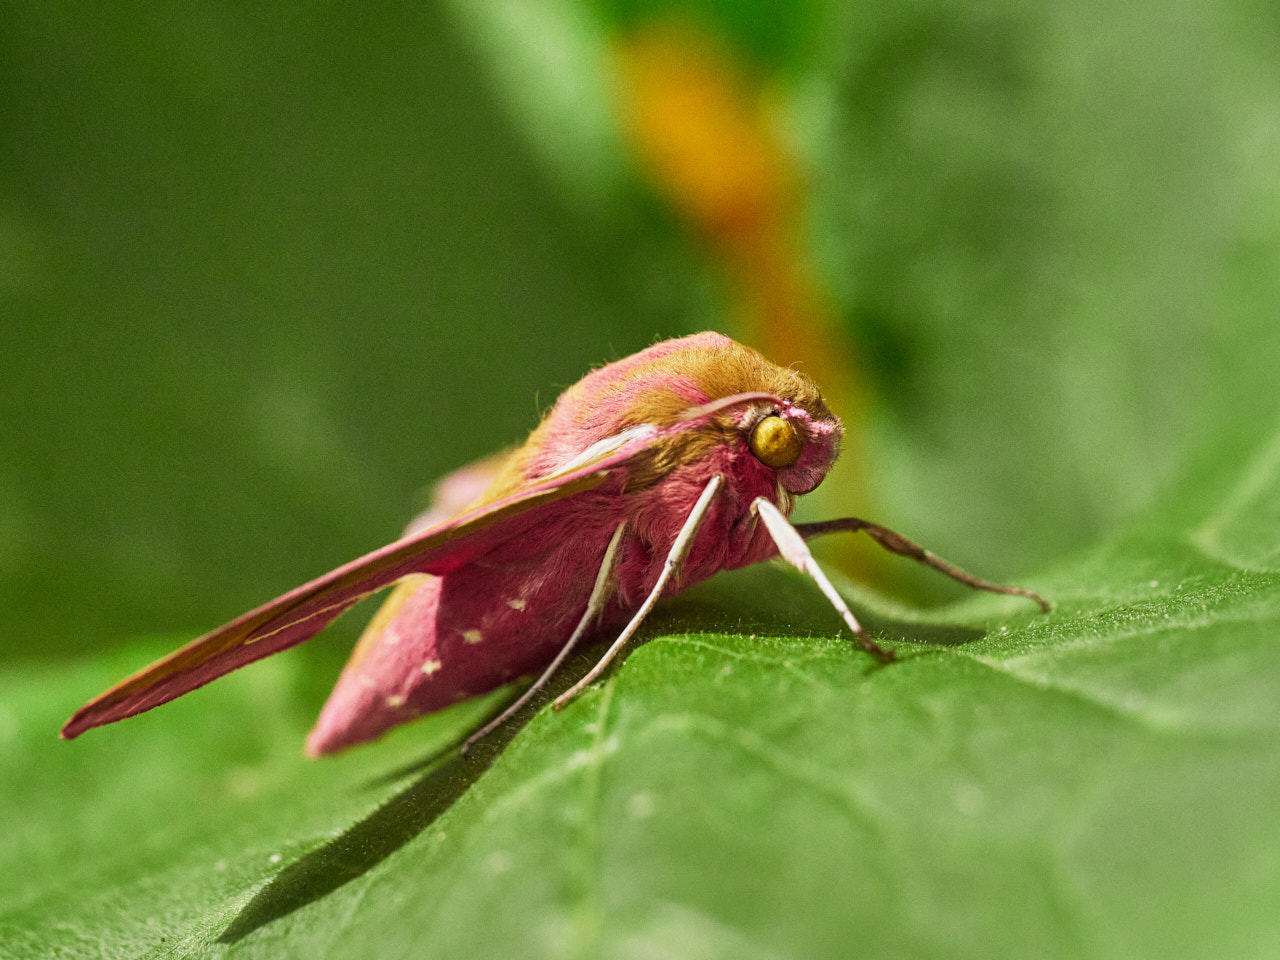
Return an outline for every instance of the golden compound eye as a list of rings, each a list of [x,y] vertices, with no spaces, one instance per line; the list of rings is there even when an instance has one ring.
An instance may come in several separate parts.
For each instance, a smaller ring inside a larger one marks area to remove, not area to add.
[[[756,458],[766,465],[775,468],[785,468],[794,464],[801,454],[804,444],[803,440],[791,422],[777,415],[770,415],[761,420],[753,429],[749,438],[749,448]]]

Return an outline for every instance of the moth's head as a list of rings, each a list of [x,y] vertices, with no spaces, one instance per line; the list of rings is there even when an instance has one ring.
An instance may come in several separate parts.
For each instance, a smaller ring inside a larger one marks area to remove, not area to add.
[[[783,489],[792,494],[805,494],[818,486],[838,456],[843,427],[826,406],[815,383],[796,369],[773,364],[756,351],[717,333],[704,333],[664,342],[592,373],[565,395],[577,420],[595,417],[604,437],[637,427],[655,427],[668,435],[659,439],[651,462],[633,477],[634,484],[645,486],[681,467],[704,465],[710,470],[729,459],[740,468],[771,471]]]

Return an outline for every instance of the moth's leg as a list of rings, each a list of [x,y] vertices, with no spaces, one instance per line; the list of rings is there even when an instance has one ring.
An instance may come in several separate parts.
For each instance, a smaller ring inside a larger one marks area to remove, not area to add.
[[[1029,589],[992,583],[976,577],[943,559],[903,536],[881,525],[854,517],[849,517],[822,522],[799,524],[794,527],[805,540],[829,533],[864,531],[881,546],[889,551],[914,560],[942,573],[971,588],[1001,594],[1025,597],[1037,603],[1046,614],[1050,609],[1048,602],[1037,593]]]
[[[771,501],[764,498],[757,498],[752,505],[777,545],[783,559],[811,578],[835,608],[866,651],[882,662],[888,662],[894,660],[894,653],[879,646],[867,635],[843,599],[817,564],[800,532]]]
[[[677,535],[655,585],[641,606],[613,644],[594,667],[572,687],[562,694],[553,704],[553,709],[560,710],[579,694],[583,689],[599,677],[630,639],[661,596],[668,582],[675,576],[688,553],[710,505],[723,480],[718,474],[710,480]]]
[[[464,755],[473,744],[500,726],[527,703],[552,677],[572,650],[603,612],[615,585],[615,576],[620,554],[620,548],[627,525],[625,519],[617,527],[608,545],[584,613],[568,640],[545,670],[523,694],[483,727],[468,737],[461,748]]]

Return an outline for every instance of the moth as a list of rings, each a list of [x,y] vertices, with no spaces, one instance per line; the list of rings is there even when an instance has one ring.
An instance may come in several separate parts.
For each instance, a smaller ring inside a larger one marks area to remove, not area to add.
[[[359,640],[306,742],[307,753],[317,757],[374,739],[393,727],[530,674],[539,677],[515,702],[469,739],[468,745],[497,727],[541,688],[585,635],[626,621],[595,667],[554,702],[558,710],[602,674],[658,601],[717,573],[780,556],[813,579],[866,653],[884,662],[894,657],[870,638],[815,561],[806,541],[828,533],[864,531],[884,548],[927,565],[975,589],[1030,598],[1047,611],[1048,604],[1033,590],[981,581],[885,527],[856,517],[793,526],[787,519],[797,498],[817,488],[838,456],[842,428],[811,379],[715,332],[664,341],[592,372],[564,392],[522,446],[454,473],[437,487],[437,503],[398,539],[238,617],[117,684],[78,710],[61,729],[63,738],[149,710],[240,667],[305,641],[362,598],[395,585]]]

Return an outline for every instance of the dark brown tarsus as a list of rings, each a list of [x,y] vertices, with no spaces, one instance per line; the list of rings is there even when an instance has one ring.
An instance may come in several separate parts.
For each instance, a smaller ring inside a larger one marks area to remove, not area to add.
[[[1048,613],[1050,609],[1049,603],[1037,593],[1025,588],[997,584],[975,577],[887,527],[855,517],[849,517],[819,522],[794,524],[795,528],[806,541],[829,533],[864,531],[883,548],[926,565],[971,588],[1001,594],[1025,597],[1037,603],[1043,612]]]

